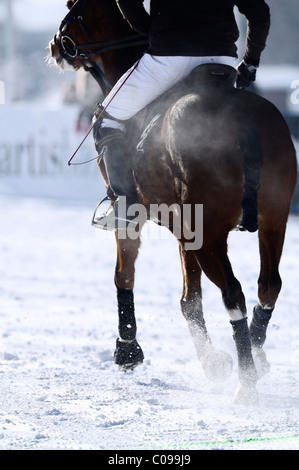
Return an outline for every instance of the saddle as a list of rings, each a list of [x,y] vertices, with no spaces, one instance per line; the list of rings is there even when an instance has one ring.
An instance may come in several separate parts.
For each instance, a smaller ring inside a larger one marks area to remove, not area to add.
[[[226,86],[233,87],[236,81],[237,75],[236,69],[230,66],[222,64],[203,64],[196,67],[190,74],[186,79],[187,83],[191,81],[191,85],[198,87],[204,85]]]

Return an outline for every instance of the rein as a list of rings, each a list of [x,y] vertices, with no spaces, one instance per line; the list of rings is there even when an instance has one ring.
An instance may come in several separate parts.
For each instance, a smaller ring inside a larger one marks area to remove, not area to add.
[[[74,58],[79,57],[87,61],[91,56],[102,54],[102,53],[118,49],[127,48],[129,47],[148,44],[148,40],[140,39],[144,37],[137,33],[123,38],[106,41],[102,41],[98,42],[82,44],[78,45],[68,36],[62,36],[60,40],[62,41],[66,39],[70,41],[74,48],[74,51],[68,52],[63,44],[62,45],[64,51],[69,57]],[[96,48],[95,51],[90,51],[79,54],[79,50],[80,51],[89,48]]]
[[[73,159],[85,141],[96,125],[102,117],[111,102],[122,87],[137,67],[139,62],[139,60],[132,68],[130,72],[125,79],[120,85],[115,92],[105,107],[104,107],[99,115],[92,125],[79,145],[71,157],[68,162],[68,166],[73,165],[82,165],[86,163],[88,163],[98,158],[98,156],[86,161],[77,163],[71,163]]]
[[[104,94],[107,88],[111,91],[112,87],[102,69],[92,58],[105,52],[126,48],[148,44],[148,40],[141,35],[137,33],[123,38],[119,38],[106,41],[92,42],[89,36],[87,29],[84,24],[83,16],[83,12],[88,0],[77,0],[68,13],[62,21],[57,34],[54,37],[54,43],[58,48],[61,57],[67,61],[71,59],[77,59],[88,62],[91,66],[83,64],[84,69],[89,72],[98,83]],[[74,40],[68,33],[69,27],[73,21],[77,21],[85,35],[88,42],[84,44],[77,44]]]

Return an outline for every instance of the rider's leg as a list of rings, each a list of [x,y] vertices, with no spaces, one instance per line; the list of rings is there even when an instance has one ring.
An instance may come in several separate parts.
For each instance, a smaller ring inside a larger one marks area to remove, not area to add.
[[[113,202],[106,213],[102,214],[95,213],[92,223],[98,228],[113,230],[119,228],[119,222],[122,221],[125,228],[128,223],[133,221],[134,217],[128,216],[128,207],[132,204],[138,202],[138,196],[135,182],[132,171],[131,156],[128,149],[128,144],[126,135],[121,126],[112,127],[113,121],[111,121],[111,127],[94,128],[95,145],[99,156],[99,165],[103,159],[109,184],[107,192],[108,196]],[[119,203],[121,196],[123,198],[121,206]]]
[[[200,57],[183,57],[153,56],[145,53],[137,65],[128,70],[120,79],[109,94],[102,103],[104,107],[108,104],[107,111],[113,118],[124,121],[129,119],[148,104],[174,85],[188,76],[195,67],[204,64],[222,64],[236,67],[236,59],[233,57],[222,56]],[[103,119],[103,126],[109,125]]]

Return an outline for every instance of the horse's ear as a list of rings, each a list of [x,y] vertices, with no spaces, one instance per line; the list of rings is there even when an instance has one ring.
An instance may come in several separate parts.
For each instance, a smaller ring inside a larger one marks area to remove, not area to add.
[[[68,9],[71,9],[73,5],[74,1],[73,3],[73,0],[68,0],[66,5]]]

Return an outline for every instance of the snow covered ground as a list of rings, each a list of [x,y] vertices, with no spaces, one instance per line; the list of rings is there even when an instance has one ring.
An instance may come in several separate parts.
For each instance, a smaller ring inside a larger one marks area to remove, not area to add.
[[[299,327],[298,284],[299,262],[299,218],[290,216],[281,268],[283,288],[270,324],[266,348],[272,371],[259,382],[260,405],[255,407],[236,406],[232,404],[233,393],[238,382],[235,351],[228,316],[223,308],[220,292],[204,277],[203,284],[205,316],[210,334],[215,344],[232,354],[235,363],[232,377],[223,385],[212,383],[204,376],[179,307],[182,279],[176,241],[155,227],[150,230],[150,236],[145,236],[136,267],[135,298],[139,340],[145,355],[145,362],[133,372],[121,373],[112,361],[117,331],[117,319],[114,282],[115,245],[113,235],[93,229],[90,224],[95,201],[77,202],[50,199],[2,195],[0,199],[1,228],[0,239],[0,448],[12,450],[29,449],[85,449],[240,450],[299,449]],[[233,232],[229,240],[231,259],[236,275],[242,283],[248,306],[249,318],[256,301],[256,283],[259,264],[256,234]]]

